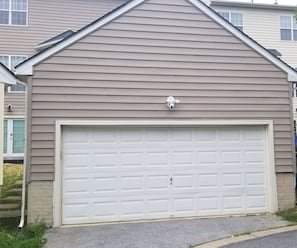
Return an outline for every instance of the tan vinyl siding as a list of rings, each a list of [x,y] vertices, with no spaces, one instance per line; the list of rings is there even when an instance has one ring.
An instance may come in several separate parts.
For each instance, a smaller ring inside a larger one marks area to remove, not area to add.
[[[294,11],[285,10],[279,9],[263,9],[255,7],[251,8],[237,7],[229,7],[213,6],[211,7],[217,11],[230,11],[243,13],[243,18],[244,22],[243,27],[244,32],[251,36],[254,39],[265,47],[270,48],[276,49],[282,54],[281,58],[293,67],[297,67],[297,60],[295,54],[297,53],[297,49],[296,42],[292,41],[287,41],[281,40],[280,35],[280,15],[289,16],[294,16]],[[270,1],[271,4],[274,1]]]
[[[0,55],[21,55],[29,57],[35,53],[37,45],[69,29],[76,31],[115,8],[128,0],[75,0],[53,0],[49,1],[41,0],[28,0],[28,26],[0,26]],[[9,104],[13,105],[14,109],[13,113],[5,113],[6,116],[12,115],[17,116],[25,116],[25,95],[21,93],[19,94],[10,93],[6,91],[5,94],[5,107]]]
[[[47,40],[69,29],[76,31],[125,2],[126,0],[76,0],[53,0],[49,1],[43,0],[28,0],[29,11],[28,14],[28,26],[0,26],[0,50],[0,54],[6,53],[10,55],[15,54],[19,55],[20,54],[29,56],[36,52],[35,50],[35,46],[42,42]]]
[[[9,116],[24,116],[25,118],[25,93],[7,93],[5,94],[4,103],[4,107],[5,105],[4,112],[4,116],[8,117]],[[11,104],[12,106],[12,112],[8,112],[7,110],[7,106]]]
[[[171,119],[214,120],[218,119],[231,120],[264,120],[274,120],[276,168],[278,172],[293,171],[293,157],[287,155],[292,152],[291,103],[287,75],[241,42],[186,1],[172,1],[150,0],[128,13],[51,57],[35,67],[32,82],[32,107],[30,119],[32,123],[31,138],[31,180],[54,180],[55,121],[61,119],[101,120],[138,119]],[[172,113],[166,109],[165,102],[168,95],[175,95],[181,102]],[[154,12],[149,9],[158,10]]]

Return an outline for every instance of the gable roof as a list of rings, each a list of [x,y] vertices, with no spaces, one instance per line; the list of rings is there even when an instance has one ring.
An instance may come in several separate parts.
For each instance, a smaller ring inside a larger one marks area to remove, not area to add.
[[[39,63],[70,45],[83,38],[89,34],[112,21],[130,10],[143,3],[148,0],[130,0],[107,14],[91,23],[80,30],[54,45],[43,51],[37,54],[20,64],[16,68],[16,75],[33,75],[33,66]],[[199,0],[186,0],[194,6],[199,9],[216,22],[239,39],[282,70],[288,74],[288,81],[297,81],[297,72],[291,67],[278,58],[268,51],[254,40],[239,30],[219,15],[213,10],[201,1]]]
[[[18,81],[13,73],[8,69],[1,63],[0,64],[0,83],[8,84],[12,85],[16,84],[17,80]]]

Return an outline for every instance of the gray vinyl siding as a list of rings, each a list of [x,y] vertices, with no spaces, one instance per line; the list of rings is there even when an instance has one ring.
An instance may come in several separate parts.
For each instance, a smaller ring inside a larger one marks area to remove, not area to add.
[[[6,93],[4,101],[4,115],[5,117],[10,116],[24,116],[25,118],[25,93]],[[7,107],[10,103],[12,106],[12,112],[8,112],[7,109]]]
[[[31,55],[36,52],[35,48],[38,44],[51,38],[69,29],[76,31],[125,2],[127,0],[49,0],[51,1],[43,0],[28,0],[29,11],[28,14],[28,26],[0,26],[0,37],[4,37],[0,39],[0,54],[5,54],[14,55],[12,54],[21,55]]]
[[[39,64],[34,69],[29,95],[32,104],[29,119],[31,124],[29,153],[31,165],[30,172],[30,180],[54,180],[54,170],[55,120],[128,120],[165,119],[186,120],[247,120],[273,120],[275,140],[275,160],[277,172],[293,172],[292,137],[290,88],[287,79],[287,75],[229,33],[186,1],[149,0],[128,13]],[[165,104],[166,99],[170,94],[181,100],[174,111],[168,111]]]
[[[76,31],[125,2],[126,0],[59,0],[52,0],[48,1],[44,0],[28,0],[29,11],[28,12],[28,26],[0,26],[0,54],[7,55],[23,55],[29,57],[35,53],[37,45],[69,29]],[[25,94],[20,93],[16,94],[12,94],[6,91],[5,96],[5,101],[6,105],[11,104],[17,108],[13,115],[25,115],[24,107],[25,109]]]

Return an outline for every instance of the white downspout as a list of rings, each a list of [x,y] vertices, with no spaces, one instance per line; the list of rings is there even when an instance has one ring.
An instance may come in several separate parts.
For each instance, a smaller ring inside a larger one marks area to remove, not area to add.
[[[25,219],[25,212],[26,190],[26,162],[24,158],[23,174],[22,187],[22,191],[21,208],[21,215],[20,222],[17,228],[19,230],[20,230],[24,227]]]
[[[25,219],[26,213],[25,214],[26,198],[26,183],[27,165],[27,139],[28,141],[27,132],[28,128],[27,125],[28,121],[27,123],[28,114],[27,116],[28,106],[27,102],[28,100],[28,86],[26,83],[26,98],[25,109],[26,113],[25,118],[25,140],[24,159],[23,171],[22,188],[21,209],[21,215],[20,222],[17,228],[18,231],[22,230],[22,227],[23,229],[25,223]]]

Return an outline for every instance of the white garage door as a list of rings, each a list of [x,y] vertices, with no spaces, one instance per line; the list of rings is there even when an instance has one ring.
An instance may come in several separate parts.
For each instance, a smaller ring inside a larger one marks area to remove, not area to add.
[[[262,212],[268,211],[266,166],[265,165],[265,133],[264,127],[231,127],[227,128],[165,127],[65,127],[63,131],[63,172],[62,195],[62,224],[74,224],[132,220],[154,219],[175,217],[198,216]]]

